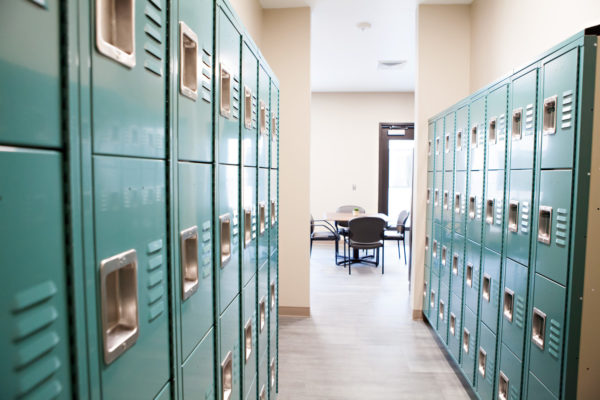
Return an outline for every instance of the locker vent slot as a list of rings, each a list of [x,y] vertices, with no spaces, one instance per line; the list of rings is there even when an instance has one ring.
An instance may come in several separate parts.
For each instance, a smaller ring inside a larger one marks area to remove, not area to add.
[[[426,199],[427,204],[430,204],[431,190],[430,188],[427,188],[427,192]]]
[[[265,136],[268,132],[267,127],[267,116],[266,107],[265,103],[261,100],[260,102],[259,100],[259,118],[260,134]]]
[[[430,299],[430,307],[433,308],[435,307],[435,290],[431,290]]]
[[[508,288],[505,288],[504,295],[504,299],[503,314],[506,319],[510,322],[512,323],[513,319],[514,301],[514,291]]]
[[[276,222],[276,205],[274,200],[271,200],[270,209],[270,216],[271,226],[274,226]]]
[[[247,363],[251,355],[252,351],[252,341],[253,343],[252,334],[252,319],[250,318],[246,323],[244,329],[245,357],[245,363]]]
[[[461,151],[462,149],[462,130],[458,130],[456,134],[456,138],[455,149],[457,151]]]
[[[470,196],[469,199],[469,218],[471,219],[475,219],[476,215],[476,197],[474,196]]]
[[[461,210],[461,202],[462,204],[461,198],[461,194],[459,193],[455,193],[454,208],[455,215],[456,214],[460,214]]]
[[[446,134],[445,139],[445,153],[449,153],[450,149],[450,134]]]
[[[536,346],[537,346],[542,350],[544,350],[545,332],[546,318],[546,314],[544,313],[535,306],[533,310],[532,333],[532,340]]]
[[[443,300],[440,300],[439,305],[439,317],[441,321],[444,321],[444,312],[445,304]]]
[[[262,333],[264,329],[266,320],[266,298],[264,297],[260,300],[259,304],[260,324],[260,332]]]
[[[275,366],[275,358],[272,358],[270,365],[270,382],[271,388],[274,388],[275,383],[276,379]]]
[[[514,232],[518,232],[518,226],[519,206],[519,202],[517,201],[510,201],[509,205],[508,226],[509,231]]]
[[[439,137],[436,138],[435,147],[435,151],[436,155],[439,155],[440,139]]]
[[[265,231],[266,225],[266,208],[265,204],[262,202],[260,203],[259,204],[259,231],[260,235],[263,235]]]
[[[212,100],[211,91],[212,93],[212,83],[211,85],[212,77],[212,59],[210,51],[203,49],[202,58],[202,73],[201,77],[202,79],[202,99],[210,104]]]
[[[425,250],[427,251],[429,248],[429,235],[426,235],[425,240]]]
[[[567,129],[571,128],[572,124],[573,106],[572,102],[573,96],[573,92],[574,91],[570,90],[563,93],[562,106],[561,129]]]
[[[568,225],[568,210],[561,208],[557,208],[556,213],[556,234],[555,243],[559,246],[563,247],[567,245]]]
[[[428,156],[431,156],[431,140],[429,140],[428,143]]]
[[[463,333],[462,343],[464,352],[467,354],[469,353],[470,343],[470,333],[468,329],[466,328],[464,328]]]
[[[533,134],[534,124],[534,105],[532,104],[528,104],[526,108],[525,125],[525,135],[529,135]]]
[[[443,207],[444,209],[448,209],[449,205],[449,195],[448,191],[444,191],[443,198]]]
[[[488,199],[486,202],[486,215],[485,220],[487,224],[493,225],[494,221],[494,210],[495,206],[494,203],[495,203],[494,199]]]
[[[266,389],[264,385],[261,388],[259,396],[259,400],[267,400],[266,391]]]
[[[221,90],[220,97],[220,114],[226,118],[231,118],[231,100],[232,92],[231,88],[232,84],[232,77],[230,73],[226,67],[221,63],[220,70],[220,86]]]
[[[274,310],[275,306],[276,294],[275,287],[275,283],[273,280],[270,285],[270,310]]]
[[[447,247],[446,246],[442,246],[441,262],[442,266],[445,266],[446,264],[447,251]]]
[[[253,115],[253,107],[252,94],[251,90],[248,86],[244,86],[244,125],[246,129],[252,129]]]
[[[135,0],[96,0],[96,45],[99,52],[130,68],[136,65],[135,52]]]
[[[221,268],[224,268],[231,258],[232,251],[231,234],[231,218],[229,214],[225,214],[219,217],[220,223],[220,238]]]
[[[233,368],[232,353],[230,350],[221,364],[221,384],[222,400],[230,400],[232,395],[233,383]]]
[[[469,263],[467,263],[466,268],[466,282],[467,286],[471,287],[472,289],[473,285],[473,265]]]
[[[491,276],[487,275],[489,274],[484,274],[483,280],[482,295],[483,299],[488,302],[490,302],[491,280]]]
[[[523,110],[522,108],[518,108],[518,109],[513,110],[512,117],[512,139],[515,140],[521,140],[522,136],[522,114]]]
[[[198,48],[198,40],[197,36],[185,23],[180,21],[180,90],[181,94],[191,99],[196,100],[198,95],[198,76],[197,72]]]
[[[437,258],[437,249],[438,245],[437,240],[434,240],[433,242],[433,246],[432,251],[434,259],[435,258]]]
[[[487,354],[485,350],[484,349],[480,347],[479,352],[478,366],[478,370],[480,374],[483,378],[485,378],[486,372],[486,368]]]
[[[458,254],[454,254],[453,256],[452,269],[452,273],[456,276],[458,276],[458,270],[459,256]]]
[[[436,206],[437,207],[439,203],[439,189],[435,189],[434,194],[434,206]]]
[[[556,134],[557,100],[557,95],[544,99],[543,124],[543,134]]]
[[[561,344],[562,340],[561,339],[562,334],[561,323],[554,319],[550,319],[549,329],[548,346],[548,351],[551,356],[558,360],[560,359],[561,349]]]
[[[180,233],[181,259],[182,289],[182,295],[184,301],[188,298],[197,290],[199,281],[198,266],[198,229],[196,225],[185,230]]]
[[[100,265],[101,283],[102,315],[103,338],[104,344],[104,360],[106,364],[110,364],[136,342],[139,334],[137,281],[137,255],[135,249],[125,252],[103,260]]]
[[[501,370],[499,375],[498,394],[498,400],[506,400],[508,399],[509,387],[509,380],[507,376],[506,376]]]
[[[497,122],[496,117],[494,117],[489,121],[488,130],[488,143],[493,144],[497,143],[497,132],[496,130],[497,126]]]
[[[244,248],[247,248],[250,243],[252,239],[252,214],[250,209],[245,209],[244,212]]]
[[[233,78],[232,89],[232,101],[231,105],[232,109],[232,114],[231,114],[234,119],[239,119],[240,111],[240,86],[239,79],[237,76],[233,75],[232,80]]]
[[[545,244],[550,244],[551,240],[551,235],[552,213],[552,207],[544,206],[540,206],[539,214],[538,231],[538,241]]]
[[[529,221],[530,217],[529,213],[530,211],[528,202],[522,202],[522,203],[520,207],[521,229],[522,233],[528,233],[529,231]]]
[[[478,147],[478,130],[477,125],[474,125],[471,129],[471,140],[470,138],[471,149],[474,149]]]
[[[450,313],[449,324],[449,330],[451,335],[454,336],[455,336],[455,329],[456,321],[456,317],[454,313]]]

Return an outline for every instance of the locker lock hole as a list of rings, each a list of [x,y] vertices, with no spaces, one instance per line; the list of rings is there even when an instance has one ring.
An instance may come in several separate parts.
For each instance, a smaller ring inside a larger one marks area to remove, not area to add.
[[[544,99],[543,125],[543,134],[556,134],[557,102],[557,95]]]
[[[275,286],[275,282],[271,282],[270,287],[270,310],[274,310],[276,301],[276,295]]]
[[[427,289],[428,283],[429,282],[425,281],[423,287],[423,297],[426,297],[427,293]]]
[[[508,288],[505,288],[504,295],[504,299],[503,314],[506,319],[510,322],[514,321],[513,320],[514,300],[514,291]]]
[[[435,147],[435,151],[436,155],[439,155],[440,140],[439,136],[437,139],[436,137]]]
[[[520,140],[522,137],[522,114],[523,110],[522,108],[518,108],[518,109],[513,110],[512,117],[512,139],[515,140]]]
[[[430,139],[428,142],[428,156],[431,156],[431,148],[432,144]]]

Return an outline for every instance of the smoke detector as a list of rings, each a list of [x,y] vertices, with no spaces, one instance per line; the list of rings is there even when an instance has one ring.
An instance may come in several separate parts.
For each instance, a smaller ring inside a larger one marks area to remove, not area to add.
[[[360,22],[356,25],[358,29],[364,32],[366,30],[371,28],[372,26],[370,22],[364,21],[362,22]]]
[[[403,67],[403,65],[408,61],[404,60],[382,60],[378,61],[378,69],[399,69]]]

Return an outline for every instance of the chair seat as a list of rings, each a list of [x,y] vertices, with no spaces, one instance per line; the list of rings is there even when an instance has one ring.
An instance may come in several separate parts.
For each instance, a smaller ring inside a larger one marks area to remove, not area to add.
[[[336,236],[332,233],[327,231],[322,231],[324,232],[318,231],[320,232],[313,232],[312,235],[312,239],[315,240],[336,240]]]
[[[382,243],[380,242],[372,242],[370,243],[358,242],[351,240],[349,240],[349,244],[352,248],[359,249],[373,249],[377,248],[382,247]]]
[[[385,231],[384,236],[384,240],[403,240],[404,238],[404,234],[396,231]]]

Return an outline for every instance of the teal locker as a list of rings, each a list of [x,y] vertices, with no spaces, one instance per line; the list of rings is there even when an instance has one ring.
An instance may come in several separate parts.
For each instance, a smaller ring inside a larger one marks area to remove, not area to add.
[[[542,133],[541,144],[541,169],[569,168],[573,167],[573,153],[575,141],[575,120],[577,116],[577,81],[579,54],[577,47],[558,55],[554,54],[542,62],[542,98],[539,99],[540,119]]]
[[[428,319],[431,325],[435,329],[437,329],[438,323],[438,312],[439,290],[439,277],[432,273],[430,281],[429,302],[429,314]]]
[[[442,223],[444,228],[449,229],[453,229],[454,201],[454,176],[452,171],[445,171],[443,177],[444,175],[444,180],[442,196]]]
[[[495,334],[497,333],[497,328],[500,298],[500,277],[502,260],[500,255],[484,247],[483,256],[483,263],[481,281],[481,296],[480,300],[481,308],[481,321],[485,323],[490,330]]]
[[[442,237],[441,244],[440,267],[440,276],[441,282],[445,285],[449,287],[450,285],[450,281],[451,271],[453,259],[453,234],[451,230],[441,228],[441,233]]]
[[[212,328],[193,351],[189,358],[184,363],[182,368],[183,384],[183,399],[190,400],[201,397],[205,399],[216,399],[214,376],[214,331]]]
[[[254,51],[245,40],[242,47],[242,77],[243,91],[242,96],[243,100],[242,109],[242,165],[256,167],[258,162],[257,155],[258,146],[257,142],[258,138],[257,130],[258,114],[258,60]]]
[[[536,237],[536,250],[535,271],[563,285],[566,285],[569,260],[569,251],[568,244],[570,228],[572,170],[549,170],[540,172],[539,205],[537,219],[537,234],[534,230]]]
[[[464,302],[470,309],[476,313],[478,312],[479,290],[480,286],[481,264],[481,246],[467,239],[466,244],[465,266],[464,279]]]
[[[270,299],[270,310],[276,309],[278,304],[276,300],[278,297],[278,252],[277,248],[270,257],[269,264]],[[272,327],[275,325],[271,325]]]
[[[427,222],[427,226],[425,238],[425,248],[424,250],[425,254],[424,265],[430,267],[432,264],[432,251],[431,251],[433,240],[433,234],[432,229],[431,222]]]
[[[486,198],[484,206],[484,243],[486,247],[499,253],[502,251],[503,231],[504,205],[504,170],[487,171],[486,188]]]
[[[269,371],[268,356],[266,353],[259,363],[258,380],[258,400],[268,400],[269,396]]]
[[[467,170],[469,135],[469,108],[467,104],[456,111],[456,123],[455,144],[454,148],[455,152],[455,171],[465,171]]]
[[[258,213],[257,217],[258,233],[258,268],[260,269],[268,261],[270,256],[269,239],[270,218],[269,213],[269,190],[268,192],[270,177],[269,170],[264,168],[258,168]]]
[[[479,338],[478,342],[479,346],[477,353],[477,377],[476,392],[481,400],[491,400],[495,398],[494,394],[494,383],[496,363],[496,335],[484,324],[479,324]]]
[[[0,76],[0,122],[0,143],[15,145],[62,148],[61,105],[60,55],[60,42],[62,37],[60,16],[61,4],[58,0],[3,2],[0,20]]]
[[[559,397],[561,379],[561,366],[564,332],[566,288],[536,273],[535,279],[532,305],[530,309],[531,323],[529,355],[529,370],[554,396]]]
[[[444,118],[440,117],[435,123],[435,140],[434,144],[435,154],[435,171],[444,172],[444,143],[445,135],[444,122]]]
[[[450,265],[451,275],[451,291],[457,298],[462,300],[463,296],[464,269],[465,261],[465,237],[453,232],[453,237],[452,256]]]
[[[258,118],[258,153],[259,167],[268,168],[269,166],[269,149],[270,145],[269,130],[269,123],[270,91],[271,85],[269,76],[264,66],[260,63],[259,68],[259,77]]]
[[[167,383],[163,388],[159,394],[153,399],[158,400],[170,400],[172,397],[171,388],[171,384],[169,383]]]
[[[505,168],[506,136],[507,130],[507,110],[508,88],[508,84],[504,84],[490,92],[487,96],[487,122],[486,126],[487,156],[487,166],[488,170],[496,170]]]
[[[258,295],[257,302],[258,300],[257,311],[258,315],[257,319],[258,331],[258,358],[267,357],[269,330],[268,322],[269,300],[269,276],[268,278],[269,268],[268,264],[264,264],[259,270],[258,275]]]
[[[500,350],[500,361],[496,387],[497,400],[507,399],[505,400],[517,400],[521,399],[521,384],[522,364],[521,360],[510,351],[507,346],[503,344]]]
[[[443,222],[443,208],[444,172],[442,171],[435,171],[434,182],[433,201],[434,205],[434,222],[441,225]]]
[[[165,182],[166,168],[164,161],[104,156],[93,156],[94,184],[94,208],[96,265],[93,272],[99,281],[97,298],[98,310],[98,352],[104,356],[100,362],[102,396],[108,399],[131,398],[154,398],[169,380],[169,328],[167,278],[167,207]],[[135,371],[125,375],[122,371]],[[150,353],[152,362],[147,362]]]
[[[258,237],[257,192],[257,174],[258,172],[256,167],[242,167],[242,208],[241,212],[242,260],[242,285],[246,285],[256,274],[258,267],[257,253]]]
[[[448,348],[455,361],[459,364],[460,358],[462,339],[462,303],[459,297],[451,293],[450,307],[448,321]]]
[[[423,315],[427,318],[428,318],[429,312],[429,300],[430,290],[429,292],[430,287],[429,283],[431,278],[431,273],[430,268],[426,263],[424,266],[424,272],[423,295],[423,304],[422,309]]]
[[[178,209],[179,249],[176,255],[176,264],[180,269],[179,278],[181,283],[177,285],[177,292],[180,299],[182,334],[182,357],[184,361],[214,323],[213,314],[213,270],[212,207],[212,164],[178,162],[178,197],[179,205]]]
[[[523,358],[525,334],[526,314],[527,312],[528,268],[509,259],[506,259],[503,277],[504,283],[501,295],[502,299],[501,317],[502,333],[502,341],[519,359]]]
[[[477,333],[477,317],[466,305],[463,309],[463,324],[461,336],[461,353],[460,366],[465,376],[471,385],[474,385],[475,364],[477,351],[476,347]]]
[[[177,118],[178,146],[178,159],[183,160],[211,162],[213,160],[212,115],[213,67],[213,12],[214,2],[209,0],[194,1],[190,0],[179,0],[179,24],[178,28],[179,46],[177,50],[179,67],[177,73],[178,94],[177,98],[178,114]]]
[[[218,102],[216,128],[217,126],[218,159],[220,163],[233,164],[239,164],[240,160],[239,148],[240,136],[240,101],[241,95],[240,78],[241,36],[236,25],[222,6],[218,6],[216,19],[217,23],[217,56],[216,73],[218,77],[218,89],[216,98]]]
[[[271,80],[270,109],[270,121],[269,125],[270,129],[270,143],[269,147],[270,167],[277,170],[278,166],[279,124],[279,88],[275,84],[273,80]]]
[[[434,171],[435,151],[435,123],[428,123],[428,135],[427,154],[428,166],[427,171],[431,172]]]
[[[250,388],[246,393],[246,395],[245,400],[256,400],[258,399],[257,394],[257,377],[255,377],[254,381],[251,382]]]
[[[512,112],[510,116],[511,119],[509,123],[511,146],[510,168],[515,169],[529,169],[533,168],[536,131],[537,109],[537,83],[538,69],[535,68],[523,73],[512,80],[511,88],[512,104]]]
[[[237,166],[225,165],[218,165],[218,171],[219,181],[218,185],[219,189],[218,210],[216,217],[217,230],[216,235],[219,244],[218,251],[220,313],[222,313],[240,290],[240,272],[239,239],[240,235],[239,228],[238,207],[239,169]]]
[[[482,238],[482,232],[483,196],[483,171],[470,171],[469,174],[468,190],[467,207],[467,219],[466,223],[467,237],[468,239],[481,244]]]
[[[543,385],[537,377],[530,372],[528,378],[527,395],[525,398],[528,400],[547,400],[558,399],[558,396],[554,395],[547,387]]]
[[[268,211],[269,218],[268,222],[269,226],[269,255],[273,260],[273,256],[277,249],[278,241],[278,191],[278,170],[272,169],[270,171],[269,198],[269,213]],[[275,272],[277,264],[275,258],[275,263],[272,268],[273,272]]]
[[[442,249],[442,228],[438,225],[434,223],[433,226],[433,240],[431,254],[432,252],[432,260],[431,265],[432,271],[435,275],[440,276],[441,261]]]
[[[467,185],[467,171],[456,171],[455,174],[454,191],[453,196],[454,196],[452,209],[453,219],[453,228],[456,233],[464,236],[466,231],[466,225],[467,203],[468,202],[466,189]]]
[[[470,105],[470,120],[469,143],[469,163],[471,171],[475,170],[480,171],[484,169],[485,145],[485,97],[480,97],[472,102]]]
[[[258,352],[258,327],[257,323],[258,319],[257,306],[257,279],[256,278],[249,281],[242,291],[242,296],[243,302],[241,328],[242,326],[242,353],[243,375],[243,389],[244,399],[248,396],[256,379],[257,372]],[[257,389],[254,386],[254,391]]]
[[[223,400],[230,399],[240,399],[242,387],[240,382],[241,372],[240,363],[241,363],[240,334],[240,297],[236,296],[229,306],[220,317],[219,330],[220,339],[219,346],[219,379],[218,386],[220,394],[218,398]]]
[[[511,170],[509,186],[507,189],[507,219],[505,232],[507,232],[506,256],[526,266],[530,265],[529,264],[531,226],[533,218],[532,208],[533,196],[533,170]]]
[[[270,358],[268,366],[268,375],[269,395],[269,399],[277,399],[277,363],[276,356],[270,357]],[[276,340],[272,340],[272,342],[274,341]]]
[[[165,127],[166,115],[165,98],[167,79],[166,46],[167,40],[166,23],[167,19],[166,4],[159,2],[131,2],[120,3],[120,7],[97,7],[92,25],[94,30],[95,48],[92,52],[90,69],[92,86],[91,111],[93,118],[92,128],[93,150],[94,154],[106,154],[156,158],[165,158],[167,150],[166,146]],[[119,31],[119,37],[112,37],[115,31]]]
[[[429,225],[432,221],[433,215],[433,204],[434,182],[434,172],[427,172],[427,187],[426,202],[427,206],[426,215],[426,220]]]
[[[444,171],[448,172],[452,172],[454,169],[455,147],[456,121],[456,116],[454,111],[450,113],[445,115],[444,120],[444,128],[445,128],[443,140],[444,164]]]
[[[0,207],[2,252],[0,250],[0,261],[6,277],[0,281],[0,309],[4,328],[0,334],[0,352],[5,360],[0,365],[0,385],[5,398],[72,398],[69,343],[70,339],[67,291],[67,256],[65,246],[64,212],[62,155],[57,152],[0,147]]]

